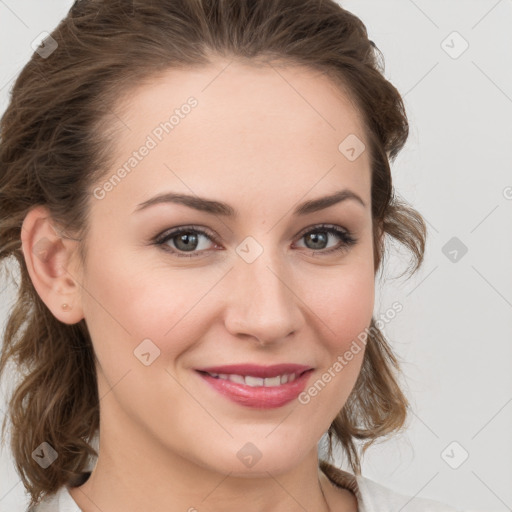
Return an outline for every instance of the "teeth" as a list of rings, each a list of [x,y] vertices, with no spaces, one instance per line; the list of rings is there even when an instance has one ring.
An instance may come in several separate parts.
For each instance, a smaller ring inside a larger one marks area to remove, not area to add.
[[[273,387],[285,384],[293,381],[297,378],[296,374],[286,374],[269,378],[262,378],[251,376],[245,376],[234,374],[224,374],[210,373],[211,376],[217,378],[234,382],[240,384],[244,384],[253,387],[265,386],[266,387]]]
[[[281,377],[279,376],[275,376],[277,377],[270,378],[266,378],[265,377],[263,386],[277,386],[281,385]]]
[[[241,384],[245,384],[245,380],[243,376],[232,374],[234,375],[229,375],[229,379],[227,375],[226,378],[227,379],[233,382]]]
[[[265,381],[265,379],[256,377],[249,376],[245,376],[245,384],[252,387],[263,386]]]

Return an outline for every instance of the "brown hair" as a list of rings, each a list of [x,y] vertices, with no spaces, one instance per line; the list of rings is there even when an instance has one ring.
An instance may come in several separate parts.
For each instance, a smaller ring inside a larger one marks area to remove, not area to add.
[[[82,262],[86,257],[85,244],[92,187],[110,167],[109,148],[115,138],[108,135],[109,122],[116,101],[134,87],[171,68],[208,65],[214,56],[266,62],[279,61],[306,66],[327,74],[350,94],[364,120],[371,158],[375,272],[380,268],[385,249],[385,233],[408,248],[414,259],[413,272],[422,264],[427,230],[421,214],[395,196],[389,167],[408,137],[408,124],[402,100],[396,88],[384,78],[381,56],[361,20],[330,0],[78,0],[51,35],[59,46],[46,58],[34,53],[17,78],[0,125],[0,261],[16,258],[19,268],[18,297],[8,316],[0,361],[0,373],[11,360],[20,378],[9,399],[8,412],[2,426],[2,438],[7,417],[11,420],[11,448],[17,470],[34,503],[77,478],[97,451],[89,444],[99,428],[99,406],[93,348],[84,319],[71,326],[58,321],[38,296],[29,276],[21,248],[20,233],[25,214],[36,205],[45,205],[57,225],[85,241],[79,245]],[[332,438],[340,442],[355,473],[360,474],[360,460],[355,440],[364,440],[363,452],[378,438],[399,430],[405,423],[409,404],[398,383],[399,364],[373,318],[362,367],[351,395],[329,429],[329,458],[332,454]],[[30,455],[44,441],[58,452],[58,461],[44,470]]]

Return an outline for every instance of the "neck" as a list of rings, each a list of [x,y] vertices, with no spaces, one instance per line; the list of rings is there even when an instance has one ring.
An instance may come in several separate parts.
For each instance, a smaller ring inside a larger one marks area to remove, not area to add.
[[[96,512],[100,510],[123,510],[127,512],[142,510],[151,510],[155,512],[178,510],[193,512],[204,510],[228,512],[237,512],[242,508],[247,512],[301,512],[308,510],[319,512],[331,512],[328,500],[332,494],[329,481],[319,468],[317,450],[313,450],[304,457],[298,465],[282,470],[283,461],[276,461],[274,467],[257,463],[253,468],[259,471],[240,473],[233,471],[221,472],[186,458],[164,446],[146,432],[127,422],[124,429],[109,429],[108,417],[103,416],[100,426],[100,441],[97,462],[88,480],[80,486],[70,489],[71,496],[84,512]]]

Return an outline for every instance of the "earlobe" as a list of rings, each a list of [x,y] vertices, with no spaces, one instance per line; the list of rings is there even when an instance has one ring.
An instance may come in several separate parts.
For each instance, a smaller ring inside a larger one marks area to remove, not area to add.
[[[29,211],[24,219],[21,231],[22,250],[30,278],[39,296],[56,318],[64,323],[71,324],[79,322],[83,317],[80,289],[74,269],[69,268],[77,242],[64,237],[55,229],[48,209],[43,206],[37,206]]]

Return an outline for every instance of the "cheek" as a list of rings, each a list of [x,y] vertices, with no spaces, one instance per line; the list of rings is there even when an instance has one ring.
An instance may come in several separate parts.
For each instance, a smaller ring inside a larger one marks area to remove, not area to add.
[[[84,313],[99,360],[106,364],[110,361],[122,371],[120,361],[131,367],[134,361],[139,364],[133,353],[144,340],[150,339],[160,351],[160,355],[169,357],[176,356],[186,348],[185,344],[196,338],[193,331],[201,328],[201,317],[205,318],[208,314],[207,308],[210,301],[200,299],[205,296],[218,279],[218,275],[206,274],[199,277],[197,271],[181,269],[171,273],[162,271],[153,265],[151,269],[142,268],[139,261],[119,258],[103,259],[90,260],[87,283],[84,287],[87,291],[84,295]],[[154,360],[160,365],[166,357],[162,357]]]
[[[332,329],[337,335],[339,348],[343,349],[349,341],[356,338],[365,328],[369,326],[373,312],[374,304],[374,281],[358,281],[358,286],[351,287],[344,283],[344,287],[337,297],[332,300],[330,306],[330,316],[332,323]]]
[[[337,277],[324,282],[324,286],[316,288],[316,293],[310,294],[308,302],[316,317],[314,330],[324,333],[323,341],[325,352],[320,371],[299,399],[300,403],[310,408],[311,415],[323,416],[327,413],[331,422],[344,405],[354,386],[360,372],[365,352],[366,333],[372,318],[374,303],[374,277],[371,271],[353,272],[349,273],[337,270]]]
[[[370,229],[366,229],[360,234],[359,242],[347,256],[342,258],[341,263],[327,270],[323,268],[318,269],[316,284],[314,279],[305,275],[303,277],[308,284],[309,291],[304,290],[303,294],[311,304],[311,307],[325,325],[323,332],[332,358],[345,352],[354,340],[364,349],[364,344],[356,338],[370,326],[374,308],[375,296],[375,277],[373,255],[373,246]]]
[[[365,265],[358,269],[350,269],[346,267],[339,267],[329,276],[324,276],[321,281],[317,281],[317,286],[312,288],[304,295],[307,299],[307,304],[317,317],[317,326],[324,325],[322,329],[331,351],[337,351],[344,350],[347,345],[369,326],[373,314],[375,295],[374,289],[375,285],[373,272],[370,265]]]

